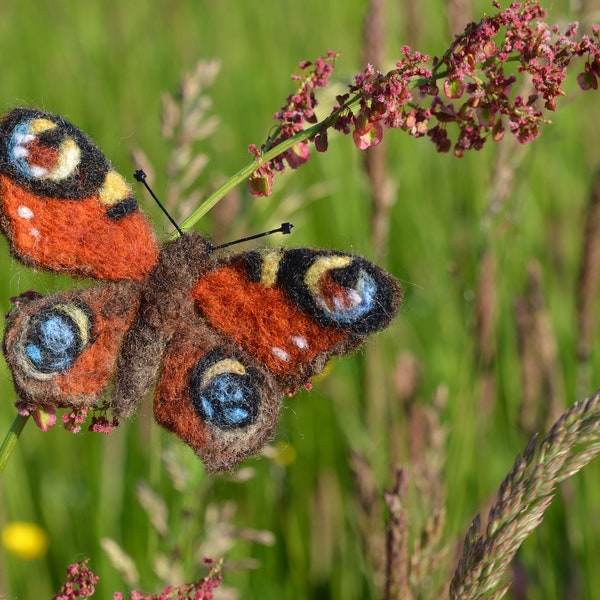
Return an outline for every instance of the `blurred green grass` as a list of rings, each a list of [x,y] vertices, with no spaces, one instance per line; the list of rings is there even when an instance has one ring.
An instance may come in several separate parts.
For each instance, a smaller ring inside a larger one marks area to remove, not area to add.
[[[443,470],[447,501],[447,536],[451,557],[472,516],[490,499],[528,438],[517,427],[522,393],[513,314],[515,296],[524,291],[530,259],[541,264],[543,293],[557,338],[566,405],[578,398],[574,291],[582,242],[583,210],[599,160],[597,95],[578,93],[572,73],[567,96],[542,136],[525,150],[507,206],[489,230],[483,224],[498,146],[458,159],[436,154],[432,145],[389,131],[388,166],[399,187],[392,215],[387,267],[404,283],[407,301],[395,325],[372,342],[373,349],[336,362],[327,378],[286,403],[276,440],[294,450],[296,460],[284,467],[269,459],[248,462],[255,474],[245,482],[208,478],[194,456],[151,424],[151,404],[146,399],[136,419],[105,438],[96,434],[69,435],[58,427],[44,435],[29,423],[1,481],[0,525],[15,520],[35,521],[48,531],[52,543],[47,557],[29,564],[4,553],[0,559],[0,598],[47,599],[60,587],[67,564],[90,555],[92,569],[100,575],[99,599],[127,586],[99,547],[101,538],[112,537],[136,560],[142,590],[159,591],[159,582],[153,567],[159,553],[181,562],[183,580],[197,578],[193,552],[202,540],[213,542],[202,549],[219,554],[231,540],[232,528],[272,531],[273,546],[238,538],[227,553],[226,585],[239,589],[241,598],[377,598],[372,566],[364,550],[359,524],[361,514],[350,464],[349,450],[360,450],[372,464],[379,492],[391,485],[392,459],[410,465],[405,411],[392,391],[396,356],[408,349],[424,369],[417,402],[428,406],[441,384],[449,395],[441,417],[447,432]],[[342,52],[335,71],[341,85],[359,69],[364,2],[347,0],[264,3],[187,1],[98,2],[3,0],[0,34],[4,110],[23,103],[63,114],[93,137],[123,174],[133,172],[128,150],[140,145],[156,166],[156,191],[164,194],[169,149],[160,134],[160,99],[199,58],[219,58],[223,67],[210,93],[221,124],[216,134],[198,146],[212,158],[200,184],[208,188],[248,162],[247,144],[262,142],[272,125],[271,118],[293,87],[288,78],[300,60],[312,59],[331,49]],[[334,137],[327,154],[314,156],[305,167],[277,182],[273,198],[250,200],[242,189],[244,225],[260,231],[288,218],[298,224],[290,245],[326,245],[374,257],[369,235],[368,185],[361,170],[361,157],[348,138]],[[526,574],[527,598],[593,598],[600,583],[595,561],[600,554],[599,467],[594,463],[564,487],[544,522],[518,556]],[[498,390],[490,412],[481,405],[481,377],[474,339],[476,285],[481,256],[491,246],[498,262],[497,356],[492,368]],[[0,311],[8,310],[8,298],[32,287],[44,293],[71,285],[69,278],[35,274],[10,259],[5,241],[0,241]],[[440,0],[420,2],[420,51],[439,55],[450,41]],[[155,532],[134,494],[138,481],[148,481],[168,505],[170,534],[166,540]],[[392,64],[401,46],[412,41],[402,6],[388,1],[388,60]],[[14,417],[14,391],[3,363],[0,436]],[[189,478],[182,490],[176,489],[159,455],[168,448]],[[413,535],[423,522],[427,501],[412,494]],[[564,23],[573,18],[566,0],[553,3],[550,20]],[[379,364],[374,385],[364,357],[376,350]],[[473,19],[490,10],[489,2],[473,1]],[[153,206],[146,204],[160,231],[167,229]],[[230,529],[225,528],[229,503],[236,503]],[[373,387],[388,405],[370,403]],[[595,344],[591,371],[598,371],[599,354]],[[304,200],[305,192],[319,185],[316,197]],[[249,559],[257,561],[251,569],[240,569]],[[199,227],[210,233],[210,218]]]

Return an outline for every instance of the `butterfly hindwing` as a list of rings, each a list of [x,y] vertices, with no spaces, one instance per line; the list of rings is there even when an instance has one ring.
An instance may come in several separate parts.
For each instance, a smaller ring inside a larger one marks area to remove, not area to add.
[[[0,227],[8,238],[14,255],[28,265],[83,276],[109,280],[144,279],[156,263],[158,246],[151,226],[139,209],[131,190],[124,178],[118,174],[96,145],[82,132],[59,116],[26,108],[15,108],[0,121]]]
[[[271,374],[249,356],[216,336],[199,321],[197,327],[183,329],[174,336],[168,346],[162,372],[155,393],[154,406],[155,418],[160,425],[174,433],[191,446],[210,472],[218,472],[231,469],[244,458],[256,454],[272,436],[277,423],[283,393]]]
[[[52,405],[60,407],[92,406],[100,401],[115,371],[117,357],[125,334],[130,327],[139,303],[139,285],[133,282],[109,283],[95,287],[61,292],[33,300],[14,309],[8,315],[3,343],[3,349],[20,399],[36,405]]]

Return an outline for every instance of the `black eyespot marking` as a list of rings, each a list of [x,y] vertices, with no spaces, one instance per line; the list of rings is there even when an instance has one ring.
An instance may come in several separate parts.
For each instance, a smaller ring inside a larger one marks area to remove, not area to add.
[[[0,124],[0,139],[4,140],[0,145],[0,172],[8,175],[37,194],[60,199],[83,199],[96,193],[110,168],[110,164],[103,154],[87,135],[59,116],[27,108],[15,108],[6,115]]]

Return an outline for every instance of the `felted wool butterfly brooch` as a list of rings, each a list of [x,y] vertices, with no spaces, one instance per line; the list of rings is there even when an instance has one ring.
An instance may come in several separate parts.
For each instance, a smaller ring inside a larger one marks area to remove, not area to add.
[[[332,355],[343,355],[356,349],[368,335],[387,327],[401,304],[401,288],[391,275],[363,258],[341,252],[306,248],[253,250],[232,255],[217,251],[206,237],[190,232],[160,247],[148,219],[142,214],[128,184],[86,135],[59,116],[25,108],[15,108],[0,121],[0,226],[8,239],[14,256],[29,266],[104,281],[98,286],[61,292],[33,300],[9,312],[2,346],[20,399],[36,406],[89,407],[98,406],[112,381],[109,404],[116,418],[128,417],[155,381],[154,412],[157,422],[189,444],[211,472],[228,470],[246,457],[258,452],[272,435],[278,419],[282,397],[310,382]]]

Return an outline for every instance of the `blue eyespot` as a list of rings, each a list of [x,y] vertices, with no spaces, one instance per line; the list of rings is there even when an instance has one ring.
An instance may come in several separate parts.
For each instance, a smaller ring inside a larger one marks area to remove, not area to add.
[[[222,351],[213,351],[207,355],[192,368],[190,380],[190,394],[193,406],[201,419],[221,429],[227,430],[245,427],[254,423],[257,417],[260,401],[260,376],[256,369],[247,367],[235,358],[226,357]]]
[[[84,309],[76,305],[60,304],[45,309],[32,318],[29,330],[23,345],[24,353],[36,372],[47,374],[64,372],[71,368],[83,349],[89,343],[90,317]]]

